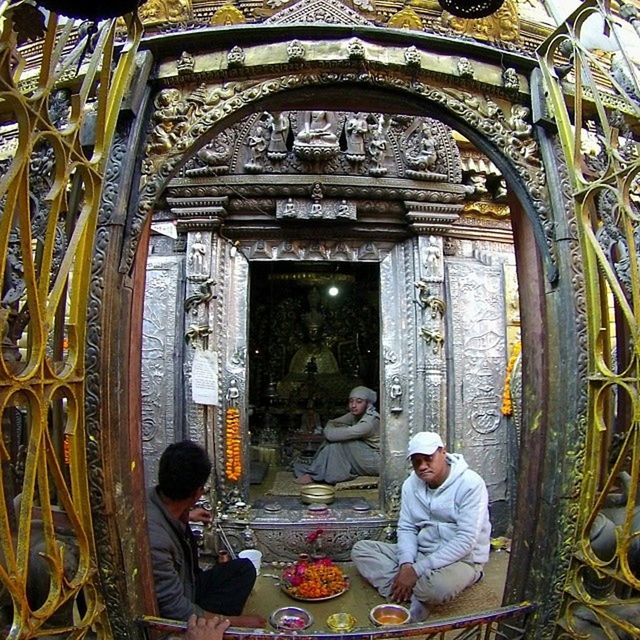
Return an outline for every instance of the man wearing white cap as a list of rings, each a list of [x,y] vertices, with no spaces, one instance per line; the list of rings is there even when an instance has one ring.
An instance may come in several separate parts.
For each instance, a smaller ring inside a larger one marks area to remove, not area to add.
[[[361,575],[375,587],[383,597],[399,602],[409,601],[413,621],[422,621],[428,616],[428,604],[440,604],[453,599],[469,586],[481,579],[483,566],[489,556],[491,528],[488,511],[488,493],[483,479],[467,465],[462,455],[447,453],[442,438],[435,432],[420,432],[409,440],[408,455],[414,470],[402,485],[401,506],[397,530],[397,544],[365,540],[357,542],[353,547],[351,557]]]

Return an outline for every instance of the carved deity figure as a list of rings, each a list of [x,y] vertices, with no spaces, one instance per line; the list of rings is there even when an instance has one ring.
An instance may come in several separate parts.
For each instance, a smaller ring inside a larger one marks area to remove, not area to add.
[[[425,251],[424,265],[426,269],[427,275],[432,275],[438,271],[441,258],[441,251],[436,237],[430,235],[428,244]]]
[[[193,275],[204,275],[205,266],[206,246],[202,240],[201,232],[197,232],[194,237],[194,241],[191,246],[191,250],[189,258],[189,263],[192,268]]]
[[[302,316],[302,321],[306,334],[306,340],[297,350],[292,357],[288,367],[288,373],[278,385],[278,394],[283,397],[290,397],[298,391],[307,383],[310,376],[314,378],[317,376],[326,381],[327,376],[334,376],[340,373],[337,360],[329,346],[324,342],[323,335],[324,317],[319,308],[320,300],[320,295],[317,289],[313,287],[308,296],[310,310]]]
[[[283,213],[283,217],[296,217],[296,209],[295,204],[292,198],[288,198],[287,202],[285,204]]]
[[[334,122],[329,112],[321,110],[315,110],[305,113],[303,130],[299,131],[296,137],[296,144],[308,145],[329,146],[333,147],[338,145],[338,139],[336,135],[333,131]]]
[[[190,6],[189,0],[148,0],[140,6],[138,10],[138,14],[142,22],[146,24],[151,23],[160,23],[182,21],[190,18],[189,12]]]
[[[188,129],[189,107],[188,103],[182,99],[180,92],[176,88],[163,89],[156,99],[156,109],[153,118],[156,123],[152,131],[149,150],[156,153],[162,153],[170,150]]]
[[[507,198],[507,186],[506,181],[504,177],[500,177],[498,183],[495,193],[494,199],[499,202],[504,202]]]
[[[433,132],[430,122],[423,122],[421,129],[421,136],[415,153],[407,156],[407,164],[414,170],[425,172],[433,171],[435,169],[438,157],[437,150],[437,140]]]
[[[237,378],[231,378],[227,391],[225,396],[227,401],[230,406],[236,406],[240,393],[238,386]]]
[[[310,213],[310,217],[322,217],[323,214],[321,201],[317,200],[319,201],[314,201],[311,206]]]
[[[512,67],[508,67],[503,70],[502,75],[502,82],[504,87],[509,91],[519,91],[519,78],[516,70]]]
[[[346,157],[351,160],[357,160],[361,161],[365,159],[365,135],[368,130],[367,122],[362,113],[357,113],[351,115],[347,120],[345,127],[346,140],[347,146],[346,153]]]
[[[487,179],[486,175],[483,173],[472,173],[469,177],[469,185],[473,190],[473,195],[478,196],[484,196],[488,194],[488,191],[486,183]]]
[[[400,378],[398,375],[394,375],[392,379],[389,393],[391,400],[391,409],[390,409],[392,413],[398,413],[402,411],[402,400],[403,390]]]
[[[336,216],[341,218],[342,217],[350,218],[351,216],[348,204],[346,200],[341,200],[340,204],[339,204]]]
[[[457,69],[460,76],[464,78],[474,78],[474,72],[473,67],[469,59],[465,57],[461,57],[458,61],[457,65]]]
[[[375,175],[382,175],[386,173],[387,169],[384,165],[384,161],[386,157],[388,144],[386,138],[386,133],[384,125],[384,117],[380,116],[377,122],[370,127],[370,139],[368,149],[370,155],[373,161],[373,165],[369,170],[370,174]]]
[[[290,127],[288,115],[282,112],[274,114],[268,114],[267,122],[267,126],[270,132],[270,136],[267,153],[269,157],[285,157],[287,153],[287,147],[286,145]]]
[[[303,317],[303,322],[306,329],[308,342],[301,346],[292,358],[288,370],[293,373],[308,373],[310,365],[315,366],[318,373],[337,373],[339,369],[337,361],[330,348],[322,341],[322,330],[324,323],[324,318],[319,309],[319,292],[314,287],[308,295],[310,310]]]
[[[177,68],[179,74],[187,74],[192,73],[195,67],[195,59],[192,54],[184,50],[181,55],[176,64]]]
[[[249,159],[244,168],[248,171],[261,171],[263,167],[262,163],[267,150],[268,142],[265,128],[261,122],[256,127],[252,135],[249,136],[246,143],[249,148]]]

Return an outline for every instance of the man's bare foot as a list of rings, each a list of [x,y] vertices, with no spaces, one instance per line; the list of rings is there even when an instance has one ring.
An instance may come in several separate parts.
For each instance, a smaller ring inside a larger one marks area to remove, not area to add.
[[[303,475],[295,479],[294,482],[298,484],[305,485],[314,482],[313,478],[308,474],[303,474]]]

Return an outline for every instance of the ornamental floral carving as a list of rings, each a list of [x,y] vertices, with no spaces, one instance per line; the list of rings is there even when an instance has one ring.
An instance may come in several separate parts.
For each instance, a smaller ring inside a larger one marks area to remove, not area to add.
[[[296,39],[287,44],[287,54],[289,62],[297,62],[304,61],[305,56],[306,52],[305,48],[302,42]]]
[[[243,66],[245,62],[246,55],[243,49],[236,45],[229,52],[227,56],[228,67],[234,67]]]
[[[421,56],[420,51],[413,45],[407,48],[404,53],[405,63],[406,61],[407,66],[414,67],[421,67]]]

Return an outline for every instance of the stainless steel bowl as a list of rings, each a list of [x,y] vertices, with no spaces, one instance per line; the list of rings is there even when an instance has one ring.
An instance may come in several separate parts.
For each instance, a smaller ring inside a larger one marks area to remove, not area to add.
[[[313,624],[313,617],[308,611],[300,607],[289,606],[277,609],[271,613],[269,620],[271,625],[276,629],[286,631],[296,631],[305,629]]]
[[[300,493],[301,501],[306,504],[330,504],[335,498],[335,489],[333,486],[320,484],[309,484],[301,486]]]
[[[395,626],[405,624],[410,621],[410,613],[408,609],[400,605],[396,604],[385,603],[376,606],[372,608],[369,615],[372,622],[379,626]]]

